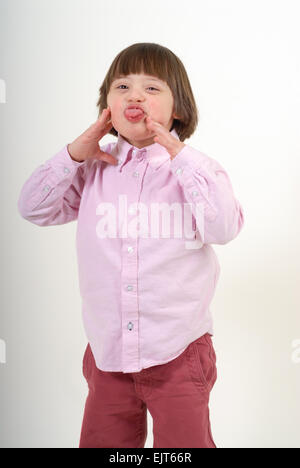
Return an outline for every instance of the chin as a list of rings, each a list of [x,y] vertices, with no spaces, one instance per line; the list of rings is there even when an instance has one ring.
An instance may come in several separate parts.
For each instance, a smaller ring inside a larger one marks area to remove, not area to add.
[[[139,137],[144,139],[146,138],[150,138],[155,136],[155,134],[149,131],[146,127],[134,125],[132,128],[125,127],[117,129],[116,130],[120,133],[126,135],[128,138],[133,137],[137,138]]]

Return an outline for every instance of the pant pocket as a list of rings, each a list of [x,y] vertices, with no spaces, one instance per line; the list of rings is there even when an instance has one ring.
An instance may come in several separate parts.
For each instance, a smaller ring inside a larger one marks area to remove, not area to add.
[[[190,344],[186,353],[190,375],[191,379],[194,383],[196,387],[202,391],[210,391],[214,385],[217,378],[216,356],[211,337],[208,333],[205,334]]]

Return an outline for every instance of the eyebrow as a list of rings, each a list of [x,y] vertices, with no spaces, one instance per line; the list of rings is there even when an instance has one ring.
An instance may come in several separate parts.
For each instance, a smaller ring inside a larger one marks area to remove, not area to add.
[[[149,76],[144,77],[145,80],[152,81],[156,81],[163,85],[164,83],[163,81],[157,78]],[[114,81],[117,81],[126,79],[130,80],[131,78],[125,75],[123,76],[122,76],[118,78],[114,79]]]

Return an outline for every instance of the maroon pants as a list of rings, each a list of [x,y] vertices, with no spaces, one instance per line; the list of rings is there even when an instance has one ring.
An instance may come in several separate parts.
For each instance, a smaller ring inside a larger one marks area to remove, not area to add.
[[[168,363],[147,368],[135,373],[109,372],[100,370],[96,367],[94,358],[89,344],[86,349],[83,361],[83,373],[88,384],[89,390],[85,406],[79,448],[143,448],[147,437],[147,408],[153,419],[153,435],[154,439],[153,448],[216,448],[211,432],[209,416],[209,394],[217,378],[216,357],[211,336],[207,333],[190,344],[182,354]]]

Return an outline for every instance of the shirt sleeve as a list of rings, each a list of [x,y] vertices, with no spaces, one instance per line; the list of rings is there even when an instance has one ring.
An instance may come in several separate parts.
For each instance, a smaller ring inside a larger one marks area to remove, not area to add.
[[[82,193],[85,181],[85,174],[87,165],[87,161],[79,162],[73,160],[69,154],[66,146],[43,164],[36,168],[29,178],[25,182],[21,190],[18,201],[18,209],[21,216],[30,222],[40,226],[58,225],[68,223],[77,219]]]
[[[192,213],[196,221],[197,234],[199,234],[202,244],[226,244],[235,238],[240,231],[244,223],[244,212],[242,206],[235,197],[230,179],[225,170],[216,160],[195,149],[186,144],[182,149],[171,161],[171,171],[177,178],[184,192],[185,198],[191,207]]]

